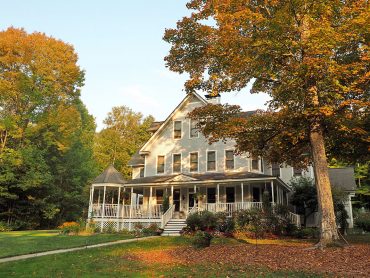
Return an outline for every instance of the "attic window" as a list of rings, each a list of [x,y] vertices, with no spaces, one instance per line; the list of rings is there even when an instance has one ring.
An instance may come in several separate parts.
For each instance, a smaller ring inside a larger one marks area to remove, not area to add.
[[[182,126],[182,122],[180,121],[174,121],[174,139],[180,139],[181,137],[182,129],[181,131]]]
[[[258,172],[259,168],[259,158],[257,157],[253,157],[252,160],[252,170],[257,170]]]

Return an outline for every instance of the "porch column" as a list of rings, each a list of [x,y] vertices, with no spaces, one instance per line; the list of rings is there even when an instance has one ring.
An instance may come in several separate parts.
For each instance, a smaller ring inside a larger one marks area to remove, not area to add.
[[[92,218],[93,216],[93,203],[94,189],[94,185],[91,186],[90,194],[89,209],[89,213],[88,218]]]
[[[103,232],[103,219],[105,215],[105,204],[106,190],[106,186],[104,185],[103,201],[102,206],[102,218],[101,225],[100,229],[101,227],[101,232]]]
[[[153,188],[151,185],[150,189],[149,202],[149,218],[153,217],[152,216],[151,213],[152,215],[152,194]]]
[[[220,198],[219,194],[220,196],[219,192],[220,194],[219,188],[219,184],[217,184],[217,204],[221,203],[220,202],[220,199],[219,196]]]
[[[271,181],[271,185],[272,197],[272,204],[273,206],[275,202],[274,197],[274,185],[273,181]]]
[[[244,209],[244,186],[242,181],[241,186],[241,195],[242,209]]]
[[[117,211],[116,215],[117,219],[117,232],[121,229],[119,229],[120,227],[119,226],[120,222],[119,224],[120,212],[120,200],[121,186],[119,186],[118,194],[117,207]]]
[[[132,229],[132,210],[133,202],[132,204],[133,198],[133,187],[131,187],[131,191],[130,198],[131,198],[130,202],[129,219],[129,231],[133,230]]]

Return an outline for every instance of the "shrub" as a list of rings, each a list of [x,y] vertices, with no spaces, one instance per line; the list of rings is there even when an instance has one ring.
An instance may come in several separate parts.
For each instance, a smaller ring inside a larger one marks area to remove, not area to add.
[[[191,214],[187,217],[186,222],[187,226],[190,230],[194,231],[198,230],[202,228],[202,224],[200,214],[198,212],[196,213]]]
[[[169,198],[167,194],[165,194],[163,200],[162,208],[162,212],[164,213],[169,209],[170,205]]]
[[[252,208],[254,209],[240,210],[236,213],[236,223],[239,228],[242,229],[246,227],[252,223],[252,222],[259,221],[259,219],[263,218],[263,215],[261,210],[260,209]]]
[[[303,229],[298,229],[294,232],[294,236],[301,239],[311,239],[318,238],[319,234],[319,232],[317,228],[301,228]]]
[[[370,212],[366,212],[368,213],[363,213],[359,214],[356,220],[355,221],[355,225],[360,228],[364,231],[370,232]]]
[[[4,221],[0,221],[0,232],[4,232],[11,231],[12,229],[12,227],[5,222]]]
[[[209,247],[212,239],[213,237],[210,233],[203,231],[198,231],[192,239],[191,244],[196,248],[202,248]]]
[[[158,235],[162,232],[159,228],[157,224],[154,223],[150,224],[147,228],[143,228],[142,231],[143,235],[148,236]]]
[[[217,225],[217,219],[214,213],[207,211],[203,211],[200,216],[201,224],[201,229],[204,230],[210,230],[215,229],[215,228]]]
[[[62,234],[78,234],[80,232],[81,228],[80,224],[76,222],[64,222],[63,224],[58,227],[58,228]]]
[[[235,223],[234,218],[230,217],[228,217],[228,214],[223,212],[218,212],[220,213],[216,213],[216,230],[222,233],[229,233],[233,232],[235,227]]]

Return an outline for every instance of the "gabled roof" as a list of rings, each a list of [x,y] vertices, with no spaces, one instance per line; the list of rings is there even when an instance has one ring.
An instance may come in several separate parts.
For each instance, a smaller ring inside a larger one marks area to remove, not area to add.
[[[154,132],[158,130],[164,121],[155,121],[154,123],[153,121],[151,125],[148,129],[149,132]]]
[[[345,167],[343,168],[329,168],[329,176],[331,185],[335,187],[340,188],[346,191],[354,191],[356,190],[356,186],[354,174],[354,168],[352,167]]]
[[[171,119],[176,112],[181,109],[185,102],[192,96],[194,96],[200,100],[204,105],[208,104],[209,103],[200,96],[200,95],[195,92],[190,92],[192,93],[188,93],[180,103],[172,112],[163,123],[162,121],[160,126],[151,137],[144,145],[140,150],[139,153],[143,152],[143,151],[160,133]]]
[[[140,166],[145,164],[145,159],[141,154],[140,156],[139,151],[138,151],[134,153],[130,159],[128,163],[128,166]]]
[[[93,182],[93,184],[107,183],[120,184],[126,184],[127,182],[123,177],[121,173],[116,170],[113,165],[109,165],[99,176],[97,176]]]

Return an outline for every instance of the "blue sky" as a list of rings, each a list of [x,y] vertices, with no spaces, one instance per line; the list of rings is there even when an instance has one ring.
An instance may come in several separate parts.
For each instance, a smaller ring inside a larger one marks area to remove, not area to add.
[[[152,114],[157,120],[164,120],[184,96],[183,85],[187,77],[169,71],[165,66],[163,59],[168,52],[170,46],[162,40],[164,29],[174,27],[177,21],[190,12],[185,8],[186,0],[131,1],[118,1],[108,0],[104,1],[72,0],[55,1],[41,0],[24,1],[18,0],[7,1],[0,0],[0,29],[5,29],[10,26],[25,28],[28,32],[39,31],[72,44],[79,56],[79,64],[86,72],[86,80],[81,95],[90,113],[94,115],[99,129],[103,127],[102,121],[113,106],[126,105],[146,115]],[[221,97],[223,103],[239,104],[246,110],[262,108],[268,99],[267,95],[250,95],[248,88],[242,92],[225,94]]]

